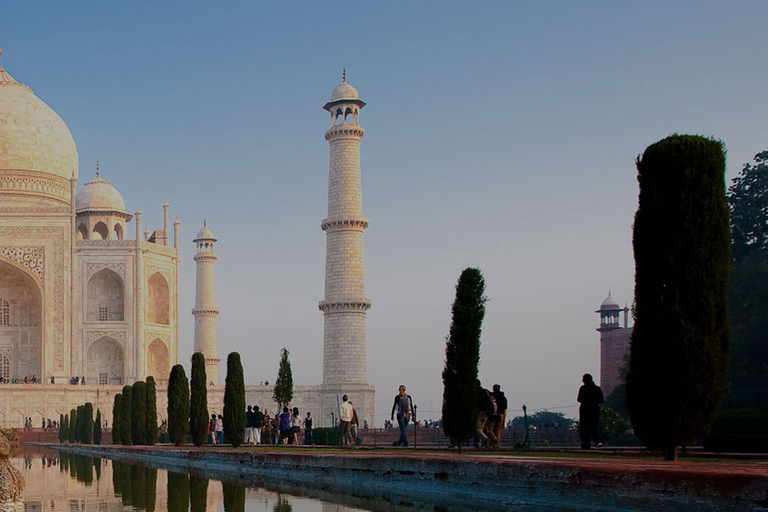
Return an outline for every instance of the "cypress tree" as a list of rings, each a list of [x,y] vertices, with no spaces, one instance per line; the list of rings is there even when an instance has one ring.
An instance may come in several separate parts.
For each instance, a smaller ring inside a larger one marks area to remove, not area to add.
[[[94,429],[93,406],[91,402],[87,402],[83,408],[83,416],[82,429],[83,433],[82,442],[85,444],[93,444]]]
[[[149,445],[153,445],[157,443],[158,435],[157,408],[157,401],[156,384],[153,376],[148,376],[146,382],[146,415],[145,438],[145,443]]]
[[[191,362],[191,400],[190,429],[192,441],[195,446],[200,446],[204,444],[206,439],[208,422],[207,387],[207,379],[205,367],[205,359],[202,353],[197,352],[193,354]]]
[[[133,413],[132,409],[133,405],[133,400],[132,385],[125,385],[122,392],[123,400],[121,411],[120,424],[120,438],[123,445],[133,445],[132,422],[132,417]]]
[[[93,443],[96,445],[100,445],[102,441],[102,424],[103,422],[101,414],[100,409],[97,409],[96,419],[95,420],[93,434]],[[100,475],[97,469],[97,480]]]
[[[74,443],[76,440],[76,436],[77,414],[77,410],[73,408],[70,412],[70,425],[68,435],[68,439],[70,443]]]
[[[190,476],[190,512],[207,512],[207,493],[209,482],[208,478],[197,477],[195,476]]]
[[[227,362],[227,373],[225,385],[225,389],[223,415],[223,420],[224,432],[227,440],[231,443],[233,447],[237,447],[242,443],[244,436],[246,421],[245,386],[242,366],[240,356],[238,352],[233,352],[228,355]]]
[[[485,312],[485,282],[480,270],[476,268],[466,268],[461,274],[456,287],[456,294],[452,309],[452,320],[446,344],[446,354],[445,365],[442,375],[444,385],[442,411],[444,433],[449,437],[460,453],[462,444],[474,434],[477,428],[478,405],[477,400],[477,386],[478,368],[480,359],[481,327]]]
[[[59,443],[63,443],[65,438],[64,437],[65,432],[64,427],[64,415],[60,414],[59,427],[58,439]]]
[[[178,364],[172,368],[169,380],[168,389],[168,424],[169,436],[172,443],[177,446],[183,445],[186,441],[187,435],[189,431],[190,407],[190,398],[189,383],[182,365]]]
[[[62,443],[69,442],[69,414],[65,415],[64,414],[64,418],[61,424],[62,426],[62,431],[60,437]]]
[[[146,383],[142,381],[136,381],[132,387],[131,425],[131,434],[134,445],[145,445],[146,423]]]
[[[634,318],[635,322],[630,348],[629,371],[626,380],[627,403],[634,431],[650,449],[662,449],[666,460],[676,460],[679,446],[688,444],[705,436],[725,395],[729,343],[727,301],[727,291],[730,250],[729,216],[724,184],[725,156],[722,142],[698,136],[672,135],[648,147],[637,162],[640,193],[633,231],[633,245],[636,265]]]
[[[289,354],[289,350],[282,347],[278,373],[273,392],[273,400],[279,405],[278,414],[281,412],[283,408],[289,405],[293,397],[293,383],[291,365],[288,358]]]
[[[118,393],[114,398],[112,422],[112,444],[118,445],[123,443],[120,436],[121,430],[120,422],[122,418],[122,414],[123,400],[122,394]]]
[[[81,406],[77,406],[77,415],[76,430],[75,434],[77,443],[84,443],[85,439],[85,409],[84,405],[79,405]]]

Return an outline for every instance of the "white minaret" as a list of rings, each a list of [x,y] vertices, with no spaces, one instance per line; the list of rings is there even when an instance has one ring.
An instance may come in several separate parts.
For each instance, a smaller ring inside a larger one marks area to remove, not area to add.
[[[323,385],[353,389],[366,383],[366,342],[365,315],[371,305],[364,292],[363,234],[369,223],[362,213],[360,159],[359,150],[364,131],[359,125],[359,112],[366,104],[359,99],[356,89],[347,83],[344,74],[342,83],[334,90],[329,101],[323,108],[330,113],[331,127],[324,133],[330,147],[327,218],[322,221],[321,226],[326,233],[325,298],[318,305],[324,316]]]
[[[197,247],[197,252],[193,259],[197,264],[195,308],[191,311],[195,318],[194,351],[203,353],[205,359],[207,380],[218,385],[218,367],[219,359],[217,349],[217,337],[216,318],[220,311],[216,308],[215,295],[214,265],[217,258],[214,252],[214,244],[217,240],[204,221],[204,226],[198,233],[194,242]]]

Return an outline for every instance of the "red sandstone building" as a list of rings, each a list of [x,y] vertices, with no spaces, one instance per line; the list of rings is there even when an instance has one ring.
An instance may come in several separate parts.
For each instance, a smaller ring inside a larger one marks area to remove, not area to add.
[[[628,325],[629,307],[621,308],[618,302],[613,298],[609,291],[609,296],[603,301],[600,307],[596,312],[600,314],[600,326],[597,330],[600,334],[600,385],[606,398],[622,383],[621,372],[625,364],[625,358],[628,357],[632,330]],[[619,318],[622,311],[624,315],[623,328],[620,324]]]

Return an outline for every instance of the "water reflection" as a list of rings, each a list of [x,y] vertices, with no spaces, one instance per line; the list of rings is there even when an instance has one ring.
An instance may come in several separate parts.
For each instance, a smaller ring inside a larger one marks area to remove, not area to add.
[[[11,461],[28,483],[25,493],[26,512],[243,512],[247,511],[282,512],[350,512],[364,510],[388,512],[490,510],[480,500],[475,507],[462,504],[411,503],[396,498],[390,501],[383,495],[373,498],[352,496],[336,491],[332,487],[310,488],[275,479],[269,480],[251,480],[247,488],[237,478],[220,480],[208,479],[222,475],[194,470],[189,474],[180,473],[92,457],[88,457],[23,446]],[[563,511],[559,508],[537,507],[513,509],[517,512]],[[348,492],[355,492],[355,483],[350,483],[346,488]]]

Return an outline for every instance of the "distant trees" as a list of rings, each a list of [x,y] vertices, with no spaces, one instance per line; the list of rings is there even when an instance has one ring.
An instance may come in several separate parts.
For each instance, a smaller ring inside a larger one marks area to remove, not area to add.
[[[70,419],[68,433],[68,440],[70,444],[76,442],[76,437],[77,415],[77,410],[73,408],[70,412]]]
[[[146,424],[147,420],[146,409],[146,383],[142,381],[136,381],[132,387],[131,425],[132,439],[134,445],[143,445],[147,444],[146,437]]]
[[[123,445],[133,445],[133,425],[132,421],[133,409],[133,392],[131,385],[124,385],[122,393],[123,400],[122,403],[121,414],[118,425],[120,429],[120,438]]]
[[[157,407],[157,399],[156,384],[154,379],[152,376],[148,376],[146,380],[146,411],[145,434],[145,443],[149,445],[153,445],[157,442],[158,436]]]
[[[189,431],[190,409],[190,396],[189,383],[182,365],[178,364],[172,368],[169,380],[168,389],[168,427],[170,440],[175,446],[180,446],[186,442],[187,435]]]
[[[224,433],[227,439],[234,447],[238,447],[243,442],[246,422],[245,385],[242,365],[239,353],[233,352],[228,355],[227,362],[227,371],[225,387],[223,414],[223,421]]]
[[[754,156],[754,163],[745,164],[739,176],[734,179],[729,191],[732,260],[729,287],[729,307],[731,326],[732,347],[729,372],[730,390],[723,408],[757,408],[768,412],[768,317],[765,313],[768,308],[768,150]]]
[[[633,231],[633,245],[636,265],[634,325],[631,344],[629,370],[626,381],[627,404],[635,432],[649,448],[663,449],[667,460],[675,460],[679,446],[703,437],[712,423],[724,396],[729,343],[726,293],[730,258],[728,210],[724,187],[725,156],[722,142],[697,136],[672,135],[648,147],[637,162],[640,193]]]
[[[190,431],[192,441],[195,446],[200,446],[204,444],[206,439],[208,423],[207,380],[204,355],[199,351],[193,354],[191,362],[191,398]]]
[[[444,388],[442,409],[443,427],[445,433],[461,453],[461,445],[476,432],[478,411],[477,396],[477,383],[480,348],[481,327],[485,312],[485,303],[488,299],[484,296],[485,286],[482,274],[478,268],[466,268],[460,276],[456,288],[456,294],[452,309],[452,321],[446,343],[446,354],[445,365],[442,375]]]
[[[64,414],[64,418],[60,424],[61,426],[59,436],[59,441],[62,443],[69,442],[69,414],[65,415]]]
[[[65,441],[65,437],[66,433],[64,422],[64,415],[60,413],[58,440],[59,443],[63,443]]]
[[[545,410],[540,410],[528,417],[528,425],[538,428],[551,428],[570,429],[573,425],[574,421],[566,416],[562,413]],[[517,416],[512,421],[512,427],[518,429],[525,428],[525,420],[523,416]]]
[[[281,413],[283,408],[289,405],[293,398],[293,382],[291,366],[289,359],[289,350],[286,348],[282,348],[281,351],[278,374],[273,391],[273,399],[279,406],[278,414]]]

